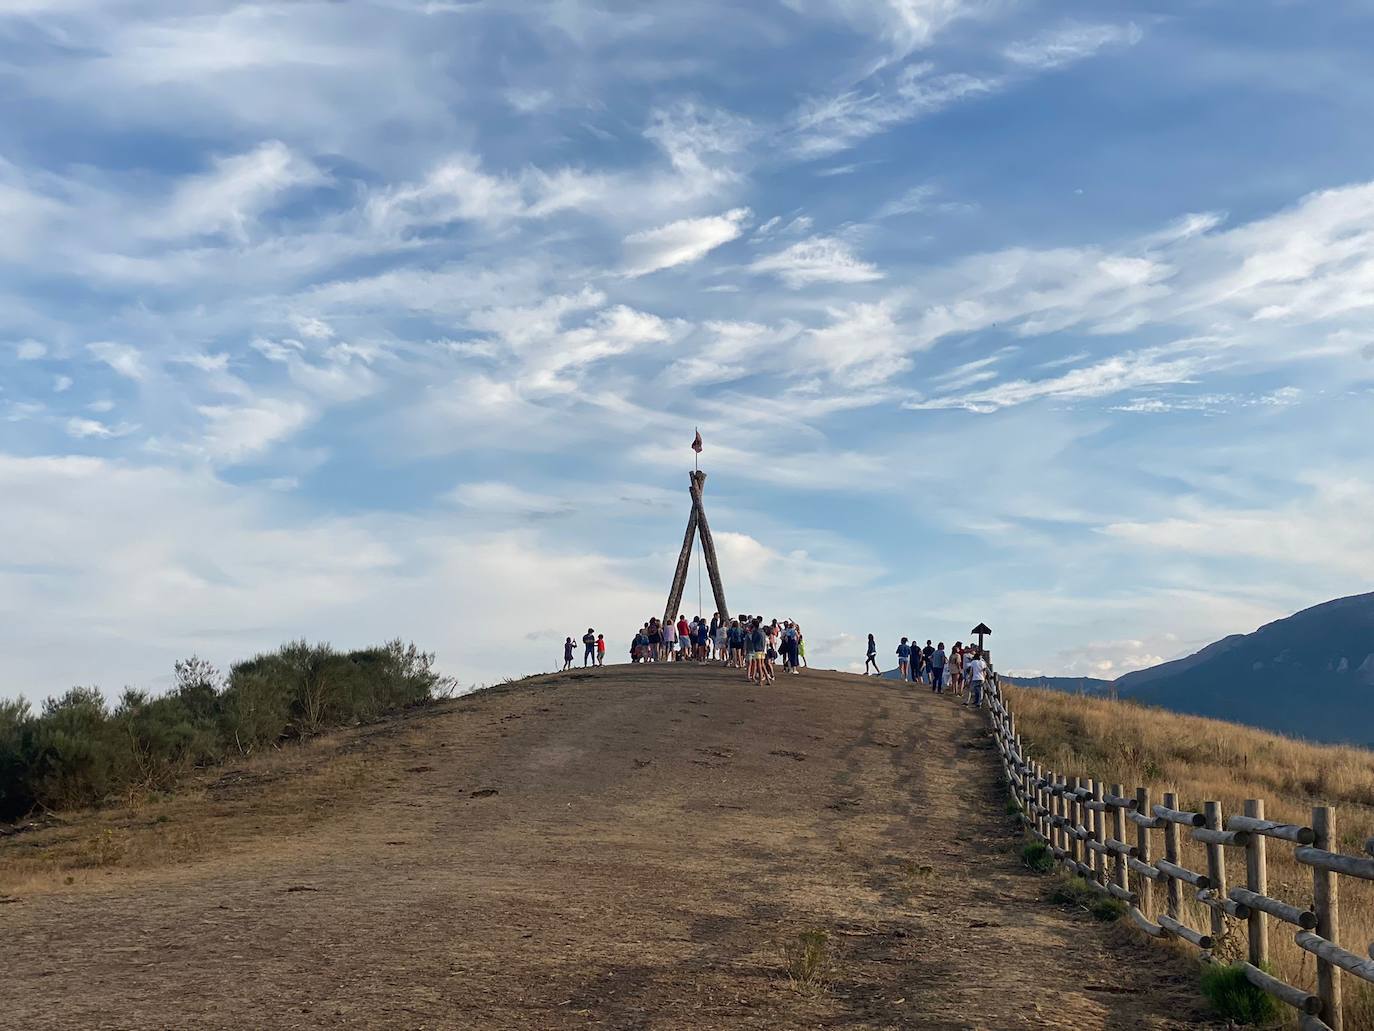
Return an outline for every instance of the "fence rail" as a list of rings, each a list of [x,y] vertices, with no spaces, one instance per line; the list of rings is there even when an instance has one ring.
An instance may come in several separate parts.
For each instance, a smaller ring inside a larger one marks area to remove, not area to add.
[[[1343,973],[1374,983],[1374,943],[1367,958],[1339,947],[1339,876],[1374,881],[1374,859],[1336,852],[1335,811],[1329,806],[1313,807],[1310,828],[1265,820],[1263,799],[1246,800],[1244,813],[1224,820],[1219,801],[1206,801],[1202,813],[1180,810],[1174,792],[1153,805],[1150,789],[1138,786],[1130,796],[1123,787],[1059,773],[1030,758],[1015,728],[1015,719],[996,680],[988,685],[987,701],[1002,766],[1031,837],[1047,846],[1060,864],[1103,893],[1127,903],[1132,923],[1151,937],[1187,941],[1214,962],[1213,951],[1227,934],[1227,918],[1247,924],[1248,956],[1241,966],[1249,983],[1297,1010],[1302,1031],[1346,1031],[1340,986]],[[1296,861],[1313,869],[1312,907],[1305,910],[1268,894],[1267,850],[1270,841],[1292,844]],[[1270,921],[1292,928],[1296,945],[1315,958],[1317,987],[1315,995],[1268,974]],[[1208,911],[1209,927],[1202,931],[1184,923],[1183,894],[1185,885]],[[1245,852],[1246,885],[1227,888],[1226,848]],[[1183,837],[1206,846],[1206,872],[1181,866]],[[1156,858],[1154,832],[1163,832],[1163,855]],[[1164,905],[1161,912],[1154,890],[1164,888]],[[1374,840],[1364,842],[1364,852],[1374,858]]]

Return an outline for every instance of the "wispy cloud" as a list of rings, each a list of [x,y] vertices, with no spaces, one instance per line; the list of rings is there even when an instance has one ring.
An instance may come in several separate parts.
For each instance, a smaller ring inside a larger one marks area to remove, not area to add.
[[[1104,48],[1115,46],[1133,46],[1143,38],[1143,32],[1134,22],[1123,25],[1101,24],[1067,24],[1026,40],[1009,45],[1004,52],[1007,59],[1017,65],[1032,69],[1043,70],[1053,69],[1091,57]]]
[[[757,259],[749,266],[753,272],[776,275],[790,288],[797,289],[816,283],[861,283],[883,279],[881,271],[874,265],[855,256],[847,244],[833,237],[811,237],[774,254]]]
[[[751,212],[746,208],[737,208],[718,216],[679,220],[654,229],[637,232],[626,237],[624,243],[627,275],[636,276],[696,261],[718,247],[739,237]]]

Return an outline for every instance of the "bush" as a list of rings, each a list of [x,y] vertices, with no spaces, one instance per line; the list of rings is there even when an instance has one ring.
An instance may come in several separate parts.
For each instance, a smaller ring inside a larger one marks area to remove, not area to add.
[[[210,664],[195,657],[175,664],[176,687],[159,697],[128,688],[112,713],[97,688],[81,687],[46,702],[36,718],[25,701],[0,701],[0,820],[16,820],[36,807],[58,809],[96,805],[111,795],[133,788],[165,789],[191,769],[219,761],[227,754],[246,755],[287,738],[308,736],[326,728],[373,719],[398,708],[424,702],[452,690],[453,682],[433,671],[434,655],[396,640],[374,648],[340,654],[326,644],[310,645],[302,639],[234,666],[226,679]]]
[[[1021,852],[1021,857],[1024,865],[1033,872],[1040,874],[1046,874],[1052,872],[1056,866],[1056,861],[1053,853],[1047,845],[1039,841],[1026,843]]]
[[[1275,1025],[1285,1014],[1280,1002],[1247,981],[1242,965],[1213,965],[1204,967],[1201,977],[1201,990],[1219,1015],[1233,1022],[1244,1025]]]
[[[1106,894],[1083,878],[1065,872],[1051,885],[1048,896],[1051,901],[1083,910],[1098,920],[1105,922],[1115,921],[1126,914],[1127,908],[1123,902]]]

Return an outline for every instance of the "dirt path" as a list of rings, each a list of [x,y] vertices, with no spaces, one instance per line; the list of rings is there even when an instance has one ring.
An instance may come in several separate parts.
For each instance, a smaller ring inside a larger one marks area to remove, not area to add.
[[[714,668],[618,667],[584,677],[555,676],[479,696],[394,733],[376,755],[383,775],[370,781],[368,801],[301,832],[191,864],[153,872],[117,874],[95,887],[32,895],[0,909],[0,1025],[27,1028],[950,1028],[1202,1028],[1193,981],[1171,955],[1037,900],[1041,883],[1017,867],[981,720],[944,697],[851,675],[811,673],[760,691]],[[838,953],[829,983],[821,991],[800,991],[782,975],[781,944],[808,930],[824,930]]]

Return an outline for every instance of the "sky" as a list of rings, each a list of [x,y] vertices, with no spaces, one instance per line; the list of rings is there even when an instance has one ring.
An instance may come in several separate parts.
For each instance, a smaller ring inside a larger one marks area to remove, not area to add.
[[[868,631],[889,655],[900,635],[954,641],[983,620],[1000,670],[1113,677],[1333,597],[1374,589],[1374,405],[1374,11],[1362,2],[1047,3],[1030,0],[754,0],[750,3],[432,0],[242,3],[195,0],[0,0],[0,693],[39,699],[74,685],[166,687],[175,660],[195,653],[223,666],[300,636],[348,647],[412,638],[465,686],[554,668],[563,638],[598,627],[620,661],[638,624],[662,609],[686,521],[692,433],[702,430],[705,497],[732,608],[801,621],[812,664],[860,669]]]

